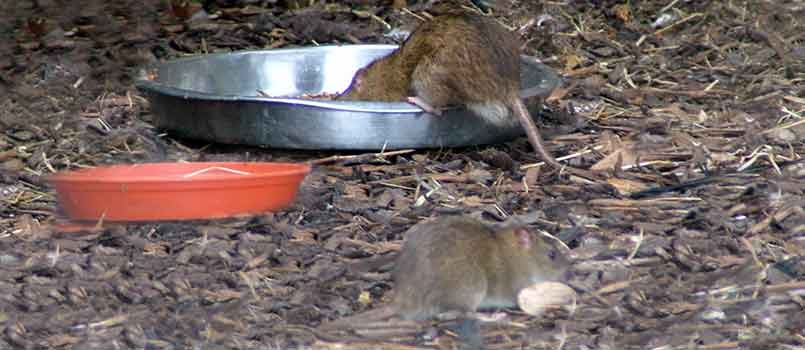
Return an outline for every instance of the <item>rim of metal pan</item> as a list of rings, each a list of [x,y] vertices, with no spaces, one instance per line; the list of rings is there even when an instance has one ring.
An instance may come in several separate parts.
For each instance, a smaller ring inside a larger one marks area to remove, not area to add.
[[[329,49],[347,47],[358,50],[364,49],[395,50],[399,45],[369,44],[358,45],[325,45],[312,47],[284,48],[265,50],[246,50],[234,52],[205,54],[173,59],[168,61],[152,64],[141,71],[135,83],[137,88],[169,96],[210,101],[222,101],[233,102],[238,101],[280,103],[346,111],[381,113],[420,113],[425,112],[418,107],[405,102],[348,101],[320,100],[309,98],[285,97],[270,97],[211,93],[190,89],[184,89],[175,87],[146,78],[150,72],[157,72],[162,68],[168,65],[179,65],[204,60],[214,60],[219,58],[259,54],[268,54],[287,55],[297,53],[306,53],[316,49]],[[540,70],[543,75],[543,84],[521,89],[520,94],[521,98],[527,98],[538,96],[547,97],[559,84],[561,80],[557,73],[531,56],[521,55],[521,63],[529,64]]]
[[[385,149],[458,147],[505,142],[522,134],[522,129],[514,118],[510,126],[491,125],[464,108],[449,108],[440,116],[434,116],[407,102],[343,101],[315,99],[315,95],[340,93],[348,87],[356,70],[397,49],[395,45],[332,45],[326,46],[218,53],[181,58],[154,64],[142,70],[136,85],[150,101],[151,121],[155,126],[180,137],[232,144],[245,144],[272,148],[322,150],[370,150]],[[529,106],[537,107],[559,84],[558,75],[550,68],[529,57],[521,58],[521,86],[527,86],[519,92]]]

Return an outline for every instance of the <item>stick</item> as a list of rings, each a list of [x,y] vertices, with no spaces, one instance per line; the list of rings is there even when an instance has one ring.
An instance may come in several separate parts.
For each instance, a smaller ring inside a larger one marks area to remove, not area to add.
[[[367,161],[374,158],[382,158],[387,156],[391,156],[411,153],[415,151],[414,149],[406,149],[404,150],[400,150],[388,152],[383,151],[376,153],[370,153],[355,155],[335,155],[328,157],[310,161],[309,164],[314,165],[318,165],[335,162],[349,160],[355,160],[359,162]]]

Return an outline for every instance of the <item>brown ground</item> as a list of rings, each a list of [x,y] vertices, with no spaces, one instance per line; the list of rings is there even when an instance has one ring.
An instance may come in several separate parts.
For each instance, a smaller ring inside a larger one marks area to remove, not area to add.
[[[560,237],[570,246],[577,262],[571,285],[581,294],[577,307],[536,318],[512,311],[508,320],[483,326],[487,341],[493,349],[801,349],[805,344],[805,166],[785,164],[805,152],[805,69],[805,5],[800,1],[549,1],[542,7],[521,0],[494,13],[505,23],[519,27],[544,12],[557,18],[550,37],[534,26],[526,28],[527,53],[538,55],[565,75],[567,83],[548,100],[549,115],[564,121],[549,134],[554,154],[565,155],[600,147],[573,159],[571,165],[617,169],[606,182],[595,183],[526,166],[536,161],[523,138],[504,145],[454,150],[426,150],[384,158],[367,157],[323,164],[308,177],[293,208],[255,218],[183,223],[111,225],[86,233],[64,233],[57,229],[56,197],[40,176],[80,166],[160,160],[312,160],[332,154],[288,152],[209,144],[162,135],[150,125],[148,104],[132,86],[136,68],[150,62],[194,53],[339,42],[384,42],[379,18],[393,24],[416,22],[412,15],[379,1],[348,1],[289,12],[290,1],[206,0],[207,17],[190,23],[160,0],[0,1],[0,349],[279,349],[335,346],[346,339],[321,339],[295,325],[309,325],[376,306],[391,287],[387,271],[358,274],[347,271],[347,262],[394,250],[408,227],[426,217],[464,213],[496,220],[529,212],[532,226]],[[449,347],[455,338],[440,323],[409,328],[385,328],[378,337],[363,331],[361,342],[348,341],[352,347],[401,349]],[[730,172],[750,164],[750,169],[683,190],[630,200],[630,192]],[[654,28],[652,22],[665,15],[670,22]],[[415,169],[421,169],[423,181],[416,182]]]

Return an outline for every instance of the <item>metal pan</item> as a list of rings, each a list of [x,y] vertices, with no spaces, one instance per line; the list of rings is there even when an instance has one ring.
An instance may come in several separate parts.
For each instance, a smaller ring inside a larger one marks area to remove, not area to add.
[[[364,150],[455,147],[506,142],[522,134],[520,127],[492,128],[464,108],[453,108],[437,117],[424,112],[418,107],[402,102],[331,101],[293,98],[305,94],[338,93],[347,88],[356,70],[397,49],[395,45],[347,45],[267,50],[205,55],[179,59],[145,68],[135,85],[149,97],[154,125],[181,137],[235,144],[244,144],[283,149]],[[557,74],[532,58],[522,56],[521,95],[534,113],[538,111],[542,100],[560,83]],[[282,98],[261,97],[259,91]]]

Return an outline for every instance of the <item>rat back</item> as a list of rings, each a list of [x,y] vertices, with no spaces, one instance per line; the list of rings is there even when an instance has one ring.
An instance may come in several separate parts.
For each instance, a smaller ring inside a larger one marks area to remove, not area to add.
[[[458,11],[438,16],[419,25],[397,50],[359,70],[348,88],[338,99],[351,100],[403,101],[410,96],[417,97],[436,109],[452,106],[465,106],[479,116],[496,126],[511,126],[518,122],[510,116],[509,106],[511,98],[519,98],[518,94],[520,74],[519,41],[514,34],[490,18],[462,11]]]
[[[403,247],[397,259],[393,273],[395,284],[394,306],[400,316],[406,319],[422,320],[447,311],[475,311],[485,297],[487,285],[486,271],[483,266],[483,257],[476,253],[483,250],[484,242],[494,233],[481,222],[461,217],[446,217],[418,224],[407,231]]]
[[[442,108],[453,105],[465,105],[479,116],[496,125],[510,125],[518,122],[510,117],[508,105],[513,96],[518,98],[520,71],[519,46],[517,36],[490,18],[472,14],[453,14],[438,17],[421,25],[411,36],[401,50],[401,54],[409,61],[417,60],[411,78],[411,93],[436,108]]]

